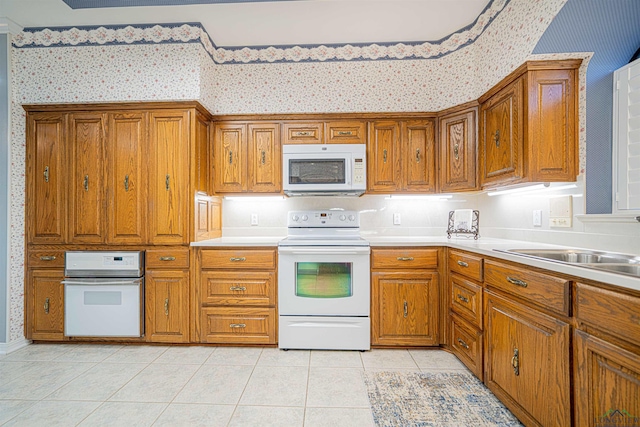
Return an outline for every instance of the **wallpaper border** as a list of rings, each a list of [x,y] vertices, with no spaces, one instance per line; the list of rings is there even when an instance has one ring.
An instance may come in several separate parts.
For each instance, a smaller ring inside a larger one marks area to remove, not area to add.
[[[306,45],[291,45],[236,47],[220,47],[216,45],[204,28],[201,23],[186,23],[92,26],[56,27],[47,28],[37,27],[25,28],[22,32],[13,36],[12,45],[17,48],[59,47],[78,46],[180,43],[201,43],[213,61],[218,64],[281,63],[350,61],[437,59],[456,51],[476,41],[511,0],[491,0],[473,23],[437,41],[411,42],[369,43]]]

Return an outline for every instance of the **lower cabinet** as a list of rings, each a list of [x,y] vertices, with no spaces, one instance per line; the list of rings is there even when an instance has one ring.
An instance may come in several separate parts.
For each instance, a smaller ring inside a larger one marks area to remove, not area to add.
[[[201,341],[208,343],[231,343],[254,344],[275,344],[274,339],[276,335],[276,308],[260,307],[207,307],[202,309],[201,320]]]
[[[383,346],[439,346],[440,297],[437,268],[440,255],[440,249],[408,247],[372,248],[371,259],[371,344]]]
[[[35,340],[42,340],[55,341],[65,339],[64,334],[64,285],[61,283],[64,279],[64,271],[60,269],[29,269],[27,275],[28,286],[30,289],[30,300],[26,302],[31,306],[27,311],[27,315],[31,314],[31,327],[26,332],[27,338]]]
[[[450,339],[450,347],[452,352],[466,365],[469,370],[481,380],[483,379],[483,332],[468,322],[452,313],[451,316]]]
[[[569,367],[570,353],[570,325],[565,322],[489,291],[485,291],[485,322],[486,346],[485,383],[494,394],[526,425],[559,426],[571,426],[570,371]]]
[[[167,342],[176,343],[189,342],[189,271],[158,270],[156,271],[147,271],[145,287],[146,316],[145,328],[147,341],[154,342]]]

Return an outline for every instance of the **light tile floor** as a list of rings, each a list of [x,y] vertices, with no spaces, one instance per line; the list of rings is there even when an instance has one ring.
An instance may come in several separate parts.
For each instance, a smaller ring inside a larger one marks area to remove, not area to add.
[[[409,371],[422,372],[467,370],[453,355],[440,350],[373,350],[369,352],[282,350],[270,348],[156,346],[68,344],[35,344],[0,358],[0,426],[124,426],[128,427],[139,426],[264,426],[309,427],[332,426],[366,427],[374,425],[363,375],[363,371]]]

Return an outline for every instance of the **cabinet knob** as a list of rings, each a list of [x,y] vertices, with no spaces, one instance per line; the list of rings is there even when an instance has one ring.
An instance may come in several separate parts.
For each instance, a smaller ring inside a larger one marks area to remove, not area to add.
[[[416,149],[416,163],[419,163],[420,161],[420,149]]]
[[[404,308],[403,310],[404,318],[407,318],[408,316],[408,305],[407,301],[404,301]]]
[[[56,259],[56,256],[52,256],[53,255],[49,256],[40,256],[40,260],[45,261],[52,261]]]
[[[44,312],[45,314],[49,314],[50,306],[50,299],[48,298],[46,298],[44,304],[43,309],[44,307]]]
[[[496,147],[499,147],[500,145],[500,131],[501,130],[497,129],[494,134],[493,137]]]
[[[49,171],[49,167],[47,166],[45,166],[44,171],[44,179],[47,184],[49,182],[49,178],[50,174]]]
[[[468,349],[469,349],[469,347],[467,343],[460,338],[457,339],[458,342],[463,348]]]
[[[246,261],[246,257],[231,257],[230,260],[232,262],[241,262]]]
[[[125,175],[124,182],[124,188],[127,193],[129,190],[129,175]]]
[[[513,368],[514,374],[519,377],[519,352],[518,348],[515,348],[514,351],[513,356],[511,360],[511,364]]]
[[[176,258],[173,256],[162,256],[158,258],[160,259],[158,260],[163,261],[175,261]]]
[[[468,303],[469,301],[470,300],[462,295],[458,294],[457,297],[460,300],[465,303]]]
[[[245,328],[246,326],[246,324],[242,323],[233,323],[229,325],[231,329],[232,328]]]
[[[169,314],[169,298],[166,298],[165,300],[164,307],[164,311],[166,316],[170,315]]]
[[[387,161],[387,149],[384,149],[383,152],[383,163],[386,163]]]
[[[262,151],[261,152],[261,163],[263,166],[266,162],[266,154],[264,150]]]
[[[168,174],[166,174],[165,181],[165,185],[166,191],[169,191],[170,189],[170,175]]]
[[[246,287],[242,286],[230,286],[229,290],[230,289],[232,291],[246,291]]]
[[[459,158],[459,144],[455,143],[453,151],[454,151],[454,157],[457,161]]]
[[[89,175],[85,175],[84,178],[83,185],[85,192],[88,192],[89,180]]]
[[[463,261],[458,260],[457,263],[459,266],[464,267],[465,267],[465,268],[469,266],[468,263],[467,263]]]
[[[229,157],[228,160],[229,164],[232,164],[233,160],[233,153],[230,149],[229,153]]]
[[[414,259],[414,257],[397,257],[397,260],[400,261],[413,261]]]

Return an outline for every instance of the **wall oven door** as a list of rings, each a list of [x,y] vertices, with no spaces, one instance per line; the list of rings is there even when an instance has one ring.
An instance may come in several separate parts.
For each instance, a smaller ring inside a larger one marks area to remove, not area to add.
[[[86,278],[78,279],[74,278],[64,280],[65,302],[65,319],[64,332],[65,336],[82,337],[139,337],[143,335],[143,282],[144,278]]]
[[[369,261],[370,248],[366,246],[319,246],[315,247],[301,246],[281,247],[279,249],[278,285],[279,315],[360,316],[369,316],[370,306],[370,280]]]

